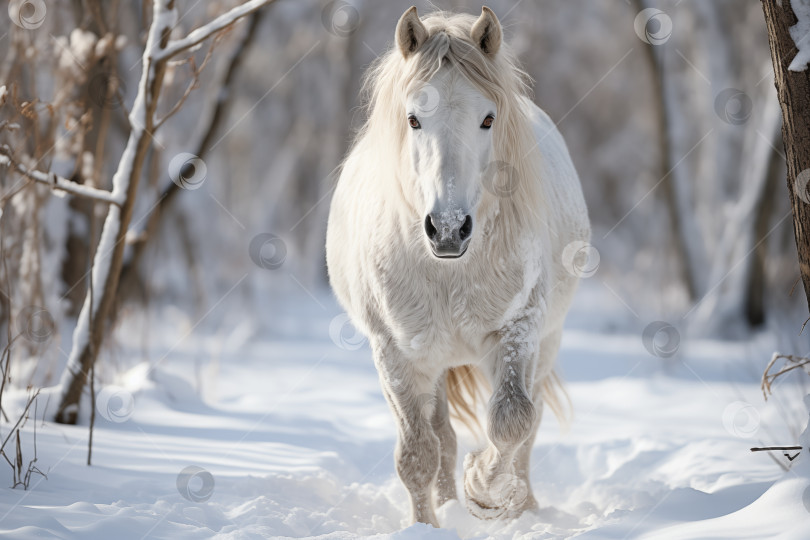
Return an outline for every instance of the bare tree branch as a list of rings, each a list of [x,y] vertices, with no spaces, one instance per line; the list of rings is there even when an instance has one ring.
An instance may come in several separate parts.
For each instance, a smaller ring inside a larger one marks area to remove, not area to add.
[[[79,401],[89,373],[95,362],[104,338],[108,331],[123,265],[125,241],[136,200],[141,171],[156,127],[155,116],[168,62],[172,56],[227,28],[241,18],[254,12],[273,0],[252,0],[232,10],[191,34],[167,53],[170,43],[169,37],[177,17],[174,0],[153,0],[153,15],[142,59],[142,72],[136,97],[130,115],[131,132],[113,179],[113,194],[121,193],[124,198],[121,206],[110,206],[95,253],[91,270],[91,281],[96,288],[95,293],[88,291],[73,336],[73,347],[61,378],[62,395],[55,419],[61,423],[74,424],[78,417]]]
[[[177,40],[171,40],[166,46],[152,56],[154,60],[162,60],[170,58],[181,52],[191,48],[199,44],[213,35],[229,27],[240,19],[252,13],[262,7],[276,0],[250,0],[243,4],[234,8],[211,21],[203,26],[198,28],[191,32],[185,37]]]
[[[207,123],[199,130],[204,134],[193,151],[195,155],[203,160],[211,144],[225,117],[228,106],[231,102],[230,98],[241,63],[253,41],[265,11],[259,10],[250,15],[248,25],[237,44],[233,49],[227,62],[224,74],[218,84],[219,90],[211,114],[207,116]],[[134,283],[137,279],[137,268],[146,248],[150,235],[159,229],[161,220],[180,189],[175,182],[169,182],[157,199],[155,211],[150,214],[146,224],[139,233],[131,235],[143,240],[135,243],[131,257],[125,262],[121,276],[121,290],[122,298],[126,298],[127,294],[134,289]]]

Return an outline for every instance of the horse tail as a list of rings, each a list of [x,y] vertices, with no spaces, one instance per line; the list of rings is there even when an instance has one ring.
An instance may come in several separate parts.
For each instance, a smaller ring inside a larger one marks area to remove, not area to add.
[[[469,428],[474,433],[481,432],[481,425],[476,412],[479,400],[483,399],[483,388],[489,386],[483,374],[476,366],[467,365],[450,368],[447,375],[446,384],[447,397],[452,416]]]
[[[452,415],[474,433],[481,432],[481,425],[476,411],[478,407],[479,401],[483,399],[484,388],[488,388],[488,383],[480,369],[470,364],[449,369],[446,381],[447,398],[449,403]],[[563,429],[567,428],[570,423],[572,415],[572,405],[570,397],[556,371],[552,371],[545,379],[542,384],[544,401],[552,411]]]
[[[552,411],[557,419],[561,428],[565,430],[569,427],[573,414],[573,408],[571,400],[562,380],[555,370],[552,370],[542,383],[544,401]]]

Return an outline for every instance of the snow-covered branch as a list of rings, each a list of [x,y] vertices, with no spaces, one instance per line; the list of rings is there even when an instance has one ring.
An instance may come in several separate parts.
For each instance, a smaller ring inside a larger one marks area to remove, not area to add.
[[[227,28],[240,19],[248,15],[262,7],[274,1],[275,0],[250,0],[219,16],[213,20],[189,33],[186,37],[176,40],[172,40],[162,49],[153,55],[153,59],[158,60],[164,60],[173,57],[179,53],[195,46],[201,43],[210,37]]]
[[[121,206],[122,202],[121,198],[108,191],[95,188],[80,184],[50,172],[46,173],[41,171],[27,169],[17,162],[8,146],[4,145],[0,147],[0,166],[4,162],[20,174],[28,178],[37,182],[49,185],[54,189],[60,190],[75,195],[119,206]]]

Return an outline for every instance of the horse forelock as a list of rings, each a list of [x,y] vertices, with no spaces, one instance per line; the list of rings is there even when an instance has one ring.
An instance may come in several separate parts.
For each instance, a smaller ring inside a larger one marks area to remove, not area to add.
[[[522,68],[510,47],[505,43],[494,56],[485,54],[469,36],[476,16],[435,11],[421,19],[430,36],[416,53],[405,59],[395,46],[375,61],[366,73],[363,85],[367,114],[366,122],[359,132],[355,144],[366,144],[379,165],[390,171],[392,162],[398,170],[407,163],[404,153],[408,126],[403,120],[403,107],[408,94],[429,81],[443,68],[455,69],[477,89],[496,104],[498,119],[494,126],[493,161],[505,164],[516,178],[511,196],[500,201],[501,215],[515,221],[513,229],[541,226],[546,205],[539,172],[541,157],[523,100],[531,98],[531,78]]]

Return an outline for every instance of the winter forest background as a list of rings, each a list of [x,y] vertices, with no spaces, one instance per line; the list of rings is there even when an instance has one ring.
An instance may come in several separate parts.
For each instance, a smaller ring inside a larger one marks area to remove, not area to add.
[[[171,116],[149,139],[123,255],[123,268],[90,384],[82,389],[76,427],[54,423],[78,317],[91,283],[88,271],[110,203],[51,189],[47,172],[97,190],[109,190],[132,127],[128,119],[138,88],[152,2],[109,0],[24,1],[28,25],[11,16],[21,3],[14,0],[0,17],[0,324],[4,372],[0,434],[9,468],[0,469],[0,531],[23,538],[37,526],[59,538],[77,534],[77,523],[105,522],[87,507],[68,508],[79,500],[121,520],[84,531],[132,530],[134,538],[210,533],[302,536],[347,531],[359,534],[396,531],[407,508],[387,455],[395,437],[375,381],[369,350],[339,311],[328,289],[323,246],[334,173],[363,119],[360,91],[363,70],[391,45],[396,20],[414,2],[422,15],[435,9],[480,13],[481,3],[463,1],[278,0],[167,62],[157,117]],[[750,457],[748,447],[796,444],[807,419],[801,400],[807,375],[795,370],[766,404],[758,382],[773,352],[807,356],[807,334],[800,334],[807,315],[792,228],[779,109],[762,7],[758,0],[488,1],[535,84],[535,100],[560,127],[580,175],[593,226],[592,249],[568,327],[584,340],[599,344],[582,363],[560,361],[577,405],[577,383],[609,379],[642,357],[643,385],[690,377],[692,385],[664,395],[674,429],[670,443],[652,442],[655,452],[674,457],[690,438],[711,438],[694,418],[707,416],[725,442],[692,449],[666,466],[688,470],[701,453],[736,462],[701,484],[692,473],[651,486],[638,479],[664,463],[627,457],[633,481],[616,476],[585,494],[563,476],[549,486],[543,530],[531,524],[505,525],[510,533],[568,536],[611,524],[603,538],[675,522],[714,518],[753,503],[790,463],[779,455]],[[683,488],[711,494],[733,489],[714,515],[685,493],[684,514],[656,514],[637,530],[630,527],[670,491]],[[176,0],[175,40],[242,2]],[[211,502],[178,495],[181,469],[199,465],[217,481]],[[634,457],[650,448],[577,438],[576,424],[567,452],[582,457],[585,447]],[[274,443],[312,449],[314,466],[301,456],[251,470]],[[231,457],[233,467],[218,464],[216,440],[245,440],[257,450]],[[729,394],[694,411],[681,400],[707,388]],[[364,428],[374,433],[365,447],[340,411],[355,419],[373,409]],[[178,455],[166,439],[174,424],[180,436],[199,424]],[[612,402],[645,392],[616,384],[603,397]],[[496,534],[496,529],[479,529],[458,516],[457,534]],[[559,454],[562,470],[599,476]],[[95,428],[93,467],[85,469],[90,422]],[[133,487],[141,474],[165,488]],[[299,375],[318,380],[334,371],[336,378],[298,386]],[[340,359],[325,371],[316,363],[332,353]],[[371,477],[363,469],[366,459],[383,464]],[[227,432],[228,422],[245,422],[244,434]],[[44,173],[38,182],[20,174],[20,168]],[[607,423],[620,426],[631,414],[624,410]],[[756,411],[757,434],[738,431],[751,422]],[[46,521],[32,501],[54,510]],[[639,397],[633,410],[656,409]],[[262,399],[250,406],[251,387]],[[371,401],[352,401],[358,392]]]

